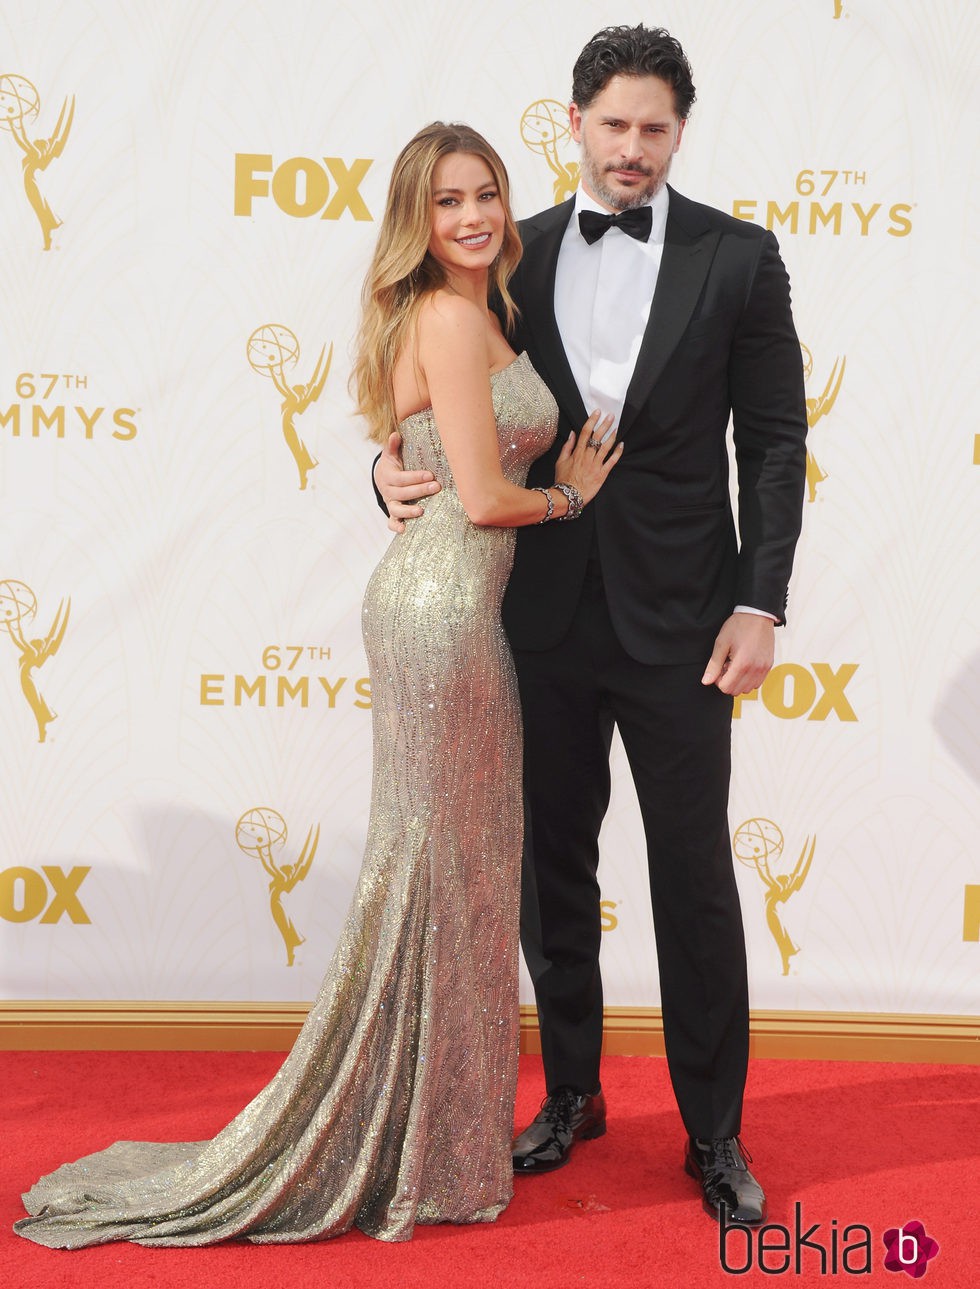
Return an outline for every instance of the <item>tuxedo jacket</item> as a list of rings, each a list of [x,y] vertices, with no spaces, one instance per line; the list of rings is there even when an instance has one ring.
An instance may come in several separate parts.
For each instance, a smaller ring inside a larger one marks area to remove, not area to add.
[[[515,649],[542,650],[559,645],[572,620],[590,557],[599,560],[612,622],[622,645],[635,660],[650,664],[706,662],[719,627],[738,603],[767,611],[783,622],[794,550],[800,530],[805,473],[806,416],[801,351],[792,319],[788,278],[771,232],[685,198],[671,189],[663,255],[650,315],[617,430],[625,450],[599,495],[577,521],[519,528],[514,567],[504,603],[504,625]],[[559,426],[554,448],[531,467],[529,487],[552,483],[556,457],[570,430],[578,431],[588,418],[562,346],[553,308],[558,251],[574,204],[571,200],[521,222],[524,256],[509,286],[521,314],[511,343],[526,352],[559,403]],[[732,417],[738,491],[738,534],[730,500],[727,427]]]

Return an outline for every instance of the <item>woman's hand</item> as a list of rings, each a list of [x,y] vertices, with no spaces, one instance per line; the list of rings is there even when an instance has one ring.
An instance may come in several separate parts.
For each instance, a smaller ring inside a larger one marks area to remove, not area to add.
[[[591,415],[577,436],[570,434],[556,462],[555,474],[556,482],[570,485],[580,493],[584,503],[591,502],[622,455],[623,443],[617,444],[612,416],[603,416],[597,411]]]

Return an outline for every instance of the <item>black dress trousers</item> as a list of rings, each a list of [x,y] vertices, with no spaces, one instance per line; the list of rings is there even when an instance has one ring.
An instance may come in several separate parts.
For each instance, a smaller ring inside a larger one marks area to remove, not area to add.
[[[557,647],[539,652],[515,650],[525,729],[526,841],[521,942],[536,992],[547,1086],[593,1092],[599,1083],[603,998],[599,967],[600,911],[598,834],[610,797],[609,751],[614,724],[619,728],[636,789],[645,830],[669,1072],[685,1126],[690,1135],[705,1138],[738,1134],[748,1054],[748,1000],[743,929],[729,839],[728,808],[732,699],[700,681],[708,657],[688,665],[646,665],[627,655],[609,618],[599,562],[593,553],[571,629]]]

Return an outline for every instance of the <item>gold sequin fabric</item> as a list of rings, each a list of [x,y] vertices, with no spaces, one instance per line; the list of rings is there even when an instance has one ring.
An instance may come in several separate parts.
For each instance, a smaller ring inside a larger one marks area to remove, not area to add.
[[[236,1237],[264,1243],[321,1240],[354,1228],[391,1242],[409,1238],[416,1223],[493,1221],[513,1194],[510,1152],[518,1047],[517,949],[520,857],[522,841],[520,716],[512,663],[498,614],[513,555],[514,530],[473,526],[461,508],[431,411],[422,411],[401,424],[407,468],[430,468],[444,486],[405,533],[394,538],[368,585],[363,606],[364,637],[372,676],[374,751],[372,800],[365,855],[352,905],[327,975],[295,1044],[275,1078],[211,1141],[169,1144],[121,1142],[43,1177],[24,1198],[29,1214],[14,1229],[42,1245],[71,1248],[118,1240],[161,1245],[205,1245]],[[521,484],[531,461],[551,445],[558,415],[550,395],[524,354],[490,379],[504,473]]]

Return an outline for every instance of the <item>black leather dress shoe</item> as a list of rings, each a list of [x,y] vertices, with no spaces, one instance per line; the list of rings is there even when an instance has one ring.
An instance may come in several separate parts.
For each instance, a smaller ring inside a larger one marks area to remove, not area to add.
[[[724,1205],[726,1223],[756,1226],[764,1222],[766,1215],[766,1204],[764,1192],[748,1168],[747,1161],[751,1162],[751,1157],[737,1137],[706,1140],[689,1138],[685,1162],[685,1171],[700,1182],[704,1211],[719,1219]]]
[[[519,1174],[545,1173],[563,1166],[568,1160],[572,1145],[578,1140],[600,1137],[606,1130],[606,1104],[600,1088],[594,1095],[578,1094],[568,1087],[562,1087],[549,1094],[542,1103],[541,1111],[527,1128],[514,1140],[512,1157],[514,1173]]]

